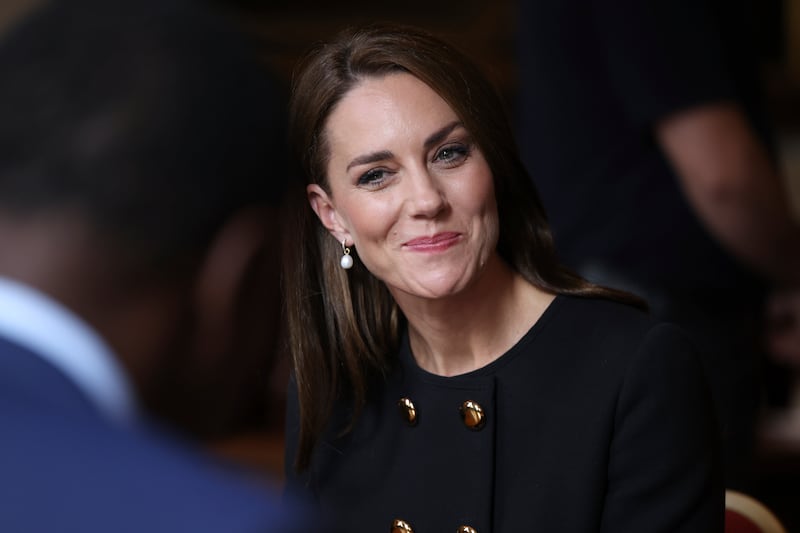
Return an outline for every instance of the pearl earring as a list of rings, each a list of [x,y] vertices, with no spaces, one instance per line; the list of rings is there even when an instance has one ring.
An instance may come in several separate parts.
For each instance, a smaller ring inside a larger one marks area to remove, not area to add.
[[[340,260],[340,264],[343,269],[350,269],[353,265],[353,259],[350,253],[350,248],[346,247],[346,241],[343,239],[342,244],[343,254]]]

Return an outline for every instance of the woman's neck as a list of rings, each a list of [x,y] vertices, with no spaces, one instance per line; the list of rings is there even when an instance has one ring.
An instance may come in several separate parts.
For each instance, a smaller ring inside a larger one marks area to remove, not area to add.
[[[470,372],[491,363],[518,342],[543,313],[554,297],[533,286],[512,269],[496,255],[487,265],[487,269],[474,285],[456,295],[438,299],[404,298],[397,300],[408,321],[410,345],[415,358],[420,367],[436,375],[452,376]]]

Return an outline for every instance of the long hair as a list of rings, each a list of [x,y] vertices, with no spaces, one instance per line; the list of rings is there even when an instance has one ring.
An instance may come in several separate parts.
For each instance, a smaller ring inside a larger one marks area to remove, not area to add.
[[[611,298],[642,306],[642,302],[631,295],[593,285],[559,265],[544,210],[531,178],[522,163],[503,104],[493,86],[467,57],[447,43],[419,29],[400,26],[377,25],[343,31],[332,42],[318,46],[300,63],[293,80],[289,114],[289,137],[306,181],[296,192],[296,219],[286,272],[288,333],[298,391],[300,430],[295,466],[299,471],[308,467],[313,448],[324,430],[334,402],[346,397],[354,403],[350,428],[365,404],[371,381],[386,372],[397,350],[403,317],[385,286],[358,262],[347,272],[337,265],[342,250],[314,214],[305,196],[305,184],[316,183],[330,194],[326,171],[330,155],[325,134],[326,121],[342,98],[362,80],[399,72],[409,73],[425,83],[447,102],[468,130],[486,159],[493,175],[499,220],[498,252],[503,259],[533,285],[549,293]]]

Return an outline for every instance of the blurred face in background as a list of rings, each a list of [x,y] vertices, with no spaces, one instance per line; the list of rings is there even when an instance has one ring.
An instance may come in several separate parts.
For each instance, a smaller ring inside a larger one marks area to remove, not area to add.
[[[327,169],[328,193],[318,185],[308,185],[309,201],[323,223],[337,239],[355,247],[359,258],[370,272],[385,283],[395,297],[443,298],[463,290],[479,277],[497,245],[499,225],[491,170],[479,149],[450,106],[432,89],[411,74],[398,73],[364,79],[340,101],[329,117],[324,132],[329,155]]]

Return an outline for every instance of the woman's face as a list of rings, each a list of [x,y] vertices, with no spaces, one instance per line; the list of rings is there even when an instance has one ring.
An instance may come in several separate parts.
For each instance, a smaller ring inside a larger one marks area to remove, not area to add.
[[[359,258],[371,273],[384,282],[396,299],[405,294],[426,298],[438,298],[458,293],[478,277],[496,248],[499,226],[491,171],[482,154],[449,105],[428,86],[410,74],[400,73],[363,80],[341,100],[330,115],[324,132],[330,156],[327,168],[330,195],[317,185],[308,186],[309,200],[320,219],[338,241],[345,240],[357,250]]]

